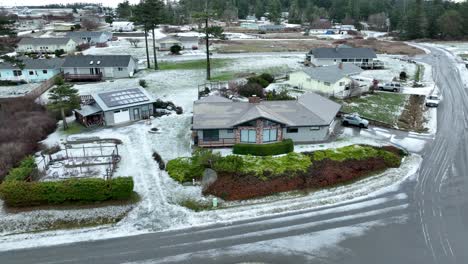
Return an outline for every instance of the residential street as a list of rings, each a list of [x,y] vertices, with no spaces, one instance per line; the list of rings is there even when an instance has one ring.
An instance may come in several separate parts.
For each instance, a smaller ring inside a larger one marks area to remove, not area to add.
[[[444,100],[438,108],[438,127],[435,139],[430,141],[420,153],[424,159],[415,181],[407,180],[400,188],[371,197],[331,206],[217,225],[104,240],[4,252],[0,253],[0,263],[155,263],[228,263],[249,262],[272,263],[449,263],[468,263],[468,253],[465,249],[468,239],[468,160],[467,137],[465,133],[468,128],[468,93],[461,80],[453,58],[440,49],[428,47],[432,53],[419,59],[433,66],[433,75],[442,93]]]

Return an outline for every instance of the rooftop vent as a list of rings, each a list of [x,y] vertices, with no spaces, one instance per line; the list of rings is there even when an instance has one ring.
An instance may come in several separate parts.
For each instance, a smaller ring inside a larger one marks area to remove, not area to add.
[[[94,61],[90,61],[90,63],[88,64],[93,65]]]
[[[96,65],[97,64],[98,66],[101,62],[102,61],[97,61]]]

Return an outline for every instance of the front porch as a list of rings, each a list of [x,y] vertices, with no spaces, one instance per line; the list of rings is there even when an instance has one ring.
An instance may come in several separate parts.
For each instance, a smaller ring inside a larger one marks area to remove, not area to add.
[[[96,74],[71,74],[67,73],[63,75],[66,81],[72,81],[70,82],[77,81],[77,82],[84,81],[101,81],[103,76],[102,73]]]

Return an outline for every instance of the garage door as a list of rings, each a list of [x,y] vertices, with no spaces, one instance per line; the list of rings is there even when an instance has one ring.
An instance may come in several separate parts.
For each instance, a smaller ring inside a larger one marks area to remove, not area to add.
[[[114,123],[116,124],[120,123],[129,122],[130,120],[130,116],[129,111],[128,109],[124,109],[122,110],[114,111]]]

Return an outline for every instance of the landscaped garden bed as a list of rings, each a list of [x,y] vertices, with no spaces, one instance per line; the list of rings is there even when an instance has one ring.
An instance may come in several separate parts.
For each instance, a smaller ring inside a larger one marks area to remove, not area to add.
[[[271,195],[277,193],[298,190],[323,188],[345,183],[378,173],[387,169],[399,167],[404,154],[402,150],[389,146],[380,148],[366,145],[353,145],[337,149],[327,150],[304,153],[292,153],[282,156],[274,157],[238,156],[232,155],[223,157],[205,150],[195,153],[192,158],[177,159],[168,163],[168,169],[169,175],[180,182],[190,181],[194,179],[200,179],[205,168],[211,168],[218,172],[218,179],[204,190],[204,195],[213,195],[226,200],[241,200]]]

